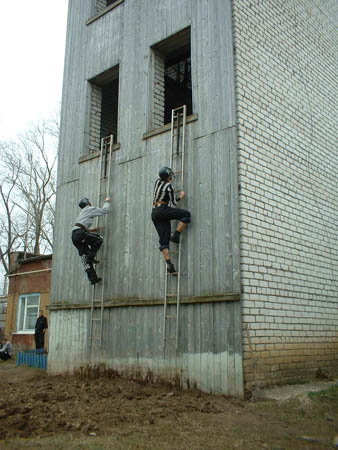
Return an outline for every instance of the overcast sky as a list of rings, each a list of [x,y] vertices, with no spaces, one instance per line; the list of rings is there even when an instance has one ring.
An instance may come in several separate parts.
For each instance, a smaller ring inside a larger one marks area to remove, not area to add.
[[[57,108],[61,100],[68,0],[0,0],[0,15],[1,19],[0,34],[0,140],[14,139],[19,132],[23,131],[33,122],[41,118],[45,118]]]

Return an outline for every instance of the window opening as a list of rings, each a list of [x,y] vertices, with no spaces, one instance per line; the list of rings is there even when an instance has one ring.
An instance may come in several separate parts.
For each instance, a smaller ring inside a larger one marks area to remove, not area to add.
[[[96,0],[96,14],[98,14],[103,11],[109,6],[115,3],[120,0]]]
[[[184,49],[182,55],[171,60],[166,61],[165,66],[165,91],[164,114],[164,124],[171,122],[171,110],[179,107],[183,105],[187,105],[187,115],[192,114],[192,97],[191,74],[191,68],[190,45],[189,48]]]
[[[183,105],[187,105],[187,115],[193,114],[192,101],[191,59],[190,31],[190,27],[181,31],[152,47],[153,73],[153,86],[152,93],[153,97],[152,106],[152,127],[157,128],[171,122],[171,110]]]
[[[101,139],[110,135],[114,135],[114,142],[117,143],[118,129],[118,100],[119,83],[118,68],[115,67],[91,80],[91,93],[89,135],[89,152],[95,152],[100,150]]]

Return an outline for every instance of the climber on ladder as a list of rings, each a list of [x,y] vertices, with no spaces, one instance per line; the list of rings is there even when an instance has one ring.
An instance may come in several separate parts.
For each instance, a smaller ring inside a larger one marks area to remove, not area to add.
[[[185,196],[185,192],[181,191],[179,195],[175,198],[174,189],[171,183],[173,179],[174,174],[170,167],[162,167],[159,172],[159,179],[156,180],[154,188],[153,206],[151,218],[159,236],[159,241],[160,245],[159,249],[162,253],[167,265],[167,270],[169,273],[176,274],[176,270],[170,258],[169,247],[169,241],[179,244],[180,234],[190,221],[190,212],[186,210],[177,208],[170,207],[169,204],[170,203],[176,206],[178,201],[183,200]],[[178,220],[178,224],[175,232],[171,235],[171,229],[170,220]]]
[[[95,260],[96,254],[103,242],[103,238],[97,233],[98,229],[89,229],[92,225],[94,218],[107,214],[109,210],[111,200],[110,197],[106,197],[103,207],[99,208],[92,206],[88,198],[83,198],[79,203],[81,211],[72,230],[72,241],[74,245],[78,250],[85,271],[91,284],[94,285],[103,280],[97,276],[93,263],[94,264],[99,262]]]

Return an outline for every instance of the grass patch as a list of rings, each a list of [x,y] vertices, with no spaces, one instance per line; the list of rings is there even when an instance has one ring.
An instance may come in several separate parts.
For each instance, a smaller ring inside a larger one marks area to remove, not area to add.
[[[314,401],[325,402],[332,402],[330,401],[338,402],[338,384],[334,386],[333,386],[329,389],[317,392],[310,392],[309,395],[310,399]]]

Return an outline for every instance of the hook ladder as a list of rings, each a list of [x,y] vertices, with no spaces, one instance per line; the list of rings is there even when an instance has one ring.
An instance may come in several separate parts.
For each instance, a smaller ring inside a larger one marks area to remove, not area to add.
[[[165,353],[169,340],[175,341],[175,351],[178,352],[179,336],[180,291],[181,271],[181,264],[182,234],[176,250],[170,251],[170,254],[177,256],[175,263],[177,273],[173,274],[169,274],[166,269],[166,263],[165,267],[164,311],[163,340],[163,350]],[[184,189],[184,170],[185,148],[186,118],[186,105],[172,110],[171,123],[171,149],[170,166],[176,176],[175,185],[175,196]],[[177,308],[169,307],[169,302],[173,306]],[[172,312],[175,308],[175,313]]]
[[[90,319],[90,334],[89,345],[91,349],[95,341],[98,344],[100,349],[102,345],[103,329],[104,297],[105,283],[105,270],[106,266],[105,261],[107,249],[104,245],[102,259],[97,265],[102,266],[101,272],[99,276],[103,279],[101,282],[93,285],[92,292]],[[114,136],[111,135],[101,139],[100,166],[100,174],[98,184],[98,189],[97,206],[101,206],[104,198],[109,196],[110,190],[112,151]],[[97,217],[95,226],[103,237],[107,238],[107,225],[108,213],[103,216]]]

